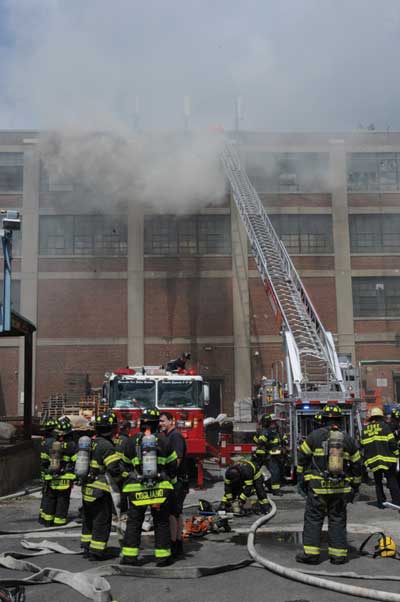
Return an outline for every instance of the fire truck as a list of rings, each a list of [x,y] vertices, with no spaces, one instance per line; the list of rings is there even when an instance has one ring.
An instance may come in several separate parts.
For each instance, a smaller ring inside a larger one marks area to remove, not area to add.
[[[105,375],[106,379],[103,385],[103,398],[104,404],[114,411],[120,421],[129,420],[131,424],[130,435],[138,433],[140,429],[140,415],[144,409],[157,408],[161,411],[167,411],[173,415],[176,428],[180,431],[186,440],[188,457],[189,471],[197,473],[197,483],[200,488],[203,484],[203,462],[206,452],[206,443],[204,425],[204,406],[209,400],[209,386],[194,369],[181,369],[176,372],[170,372],[160,366],[145,366],[117,369]]]
[[[277,234],[258,195],[241,164],[239,146],[233,141],[226,141],[221,156],[221,160],[237,210],[247,234],[253,256],[267,296],[273,308],[282,338],[284,355],[283,370],[285,383],[283,387],[275,380],[259,409],[259,413],[274,413],[281,431],[286,434],[293,467],[297,465],[297,448],[299,443],[315,426],[314,415],[318,413],[326,403],[340,403],[348,431],[353,433],[355,423],[361,429],[358,394],[357,377],[350,361],[342,365],[337,354],[332,333],[326,331],[290,257],[284,245]],[[234,421],[231,435],[222,439],[224,464],[228,462],[232,453],[250,453],[253,447],[244,434],[254,432],[256,424],[242,425]]]

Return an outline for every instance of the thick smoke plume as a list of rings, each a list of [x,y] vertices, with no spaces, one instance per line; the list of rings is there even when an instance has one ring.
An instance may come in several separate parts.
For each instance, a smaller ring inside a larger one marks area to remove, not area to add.
[[[109,133],[57,132],[41,135],[39,148],[43,164],[53,182],[72,184],[82,192],[81,202],[88,208],[105,211],[127,203],[145,204],[159,211],[179,213],[198,209],[206,205],[220,203],[224,197],[225,185],[219,162],[219,155],[222,144],[221,138],[212,134],[193,134],[184,136],[170,135],[136,135],[129,138]]]

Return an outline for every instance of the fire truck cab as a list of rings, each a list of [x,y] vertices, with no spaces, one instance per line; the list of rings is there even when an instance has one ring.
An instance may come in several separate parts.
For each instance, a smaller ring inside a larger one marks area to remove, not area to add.
[[[197,478],[199,487],[203,484],[203,460],[206,453],[206,443],[204,427],[204,406],[209,400],[209,385],[192,369],[186,370],[182,369],[175,373],[170,372],[159,366],[146,366],[119,369],[105,375],[106,379],[103,385],[103,402],[117,414],[119,422],[129,420],[131,424],[130,435],[136,434],[140,429],[140,416],[143,409],[158,408],[160,412],[165,411],[173,415],[176,428],[180,430],[186,440],[189,468],[197,468]]]

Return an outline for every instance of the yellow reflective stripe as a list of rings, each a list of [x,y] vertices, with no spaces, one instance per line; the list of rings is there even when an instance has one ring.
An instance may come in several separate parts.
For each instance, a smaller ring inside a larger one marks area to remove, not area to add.
[[[239,497],[242,501],[246,501],[247,499],[246,493],[245,495],[243,492],[242,492]]]
[[[96,499],[95,497],[84,494],[83,493],[82,499],[86,502],[90,502],[90,503],[95,501]]]
[[[65,518],[61,518],[55,517],[54,520],[54,524],[57,525],[63,525],[67,523],[67,519]]]
[[[90,543],[90,549],[99,550],[101,551],[105,550],[106,546],[106,542],[104,542],[96,541],[92,539]]]
[[[90,467],[93,468],[99,468],[97,469],[103,468],[103,465],[98,463],[97,461],[92,459],[90,462]]]
[[[347,549],[343,549],[328,547],[328,554],[332,556],[343,557],[347,557],[348,553],[348,551]]]
[[[118,453],[114,453],[110,455],[103,459],[104,465],[107,466],[113,462],[119,461],[120,457]]]
[[[249,464],[253,469],[255,474],[257,471],[256,466],[249,460],[241,460],[240,463],[243,464]]]
[[[348,487],[332,488],[322,488],[314,487],[312,488],[314,492],[315,493],[321,495],[327,495],[343,493],[350,493],[352,490],[351,486],[346,486]]]
[[[92,537],[90,534],[82,534],[81,537],[80,541],[83,543],[87,543],[91,541]]]
[[[102,490],[108,492],[110,491],[110,488],[108,484],[97,480],[92,483],[89,484],[90,487]]]
[[[245,479],[244,484],[250,486],[253,484],[253,480],[251,479],[250,480],[246,480]]]
[[[53,521],[54,519],[54,515],[47,514],[43,512],[42,516],[44,520],[49,521]]]
[[[132,500],[132,504],[136,506],[143,506],[141,505],[151,506],[157,504],[162,504],[166,501],[166,497],[160,497],[158,498],[154,498],[143,500]]]
[[[40,457],[42,459],[49,459],[50,461],[50,455],[44,452],[41,452]]]
[[[313,456],[325,456],[325,452],[323,448],[316,448],[312,453]]]
[[[377,461],[389,462],[394,463],[398,461],[395,457],[391,456],[376,455],[364,461],[365,465],[368,466],[373,463]]]
[[[387,465],[383,465],[379,464],[371,468],[372,472],[376,472],[378,470],[388,470],[388,466]]]
[[[165,458],[165,464],[171,463],[172,462],[176,460],[177,460],[178,457],[176,451],[174,450],[169,456]]]
[[[137,557],[139,554],[139,548],[122,547],[121,553],[122,551],[122,556],[129,557]]]
[[[359,484],[363,481],[362,480],[361,476],[357,477],[353,477],[353,480],[354,484]]]
[[[304,442],[300,445],[300,451],[307,455],[311,455],[312,453],[312,451],[310,447],[306,441],[302,441]]]
[[[359,450],[357,450],[353,455],[349,457],[350,461],[351,462],[353,463],[358,461],[361,460],[361,455]]]
[[[297,473],[299,474],[303,473],[304,469],[302,465],[298,465],[297,468]]]
[[[392,434],[390,435],[375,435],[362,439],[361,440],[361,444],[364,445],[378,441],[385,442],[390,441],[388,440],[394,439],[394,435]]]
[[[303,548],[305,553],[309,555],[319,555],[320,553],[320,547],[314,546],[310,546],[304,545]]]
[[[281,486],[279,485],[281,484],[272,484],[272,490],[279,490]]]
[[[154,552],[156,558],[166,558],[170,556],[171,556],[171,552],[170,548],[163,549],[161,548],[156,548]]]
[[[259,471],[254,475],[253,480],[256,480],[262,476],[262,472],[261,470]]]

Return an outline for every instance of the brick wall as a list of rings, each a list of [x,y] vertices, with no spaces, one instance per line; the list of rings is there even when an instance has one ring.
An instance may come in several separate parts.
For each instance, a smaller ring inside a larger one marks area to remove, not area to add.
[[[352,256],[351,261],[351,269],[363,269],[367,270],[378,269],[399,269],[400,259],[398,256]]]
[[[68,337],[127,337],[127,285],[125,280],[64,280],[52,280],[39,280],[38,293],[38,334],[39,338]]]
[[[72,258],[40,257],[38,264],[38,268],[39,272],[111,272],[121,272],[127,270],[127,257],[76,257]]]
[[[64,373],[69,372],[88,374],[91,386],[98,387],[102,385],[104,373],[109,370],[127,366],[127,347],[124,345],[92,346],[39,346],[37,350],[37,363],[36,402],[37,410],[40,410],[42,400],[53,394],[64,393]]]
[[[144,292],[145,300],[145,313],[144,330],[145,336],[231,336],[233,332],[232,315],[232,287],[230,278],[163,278],[159,279],[146,279]]]

